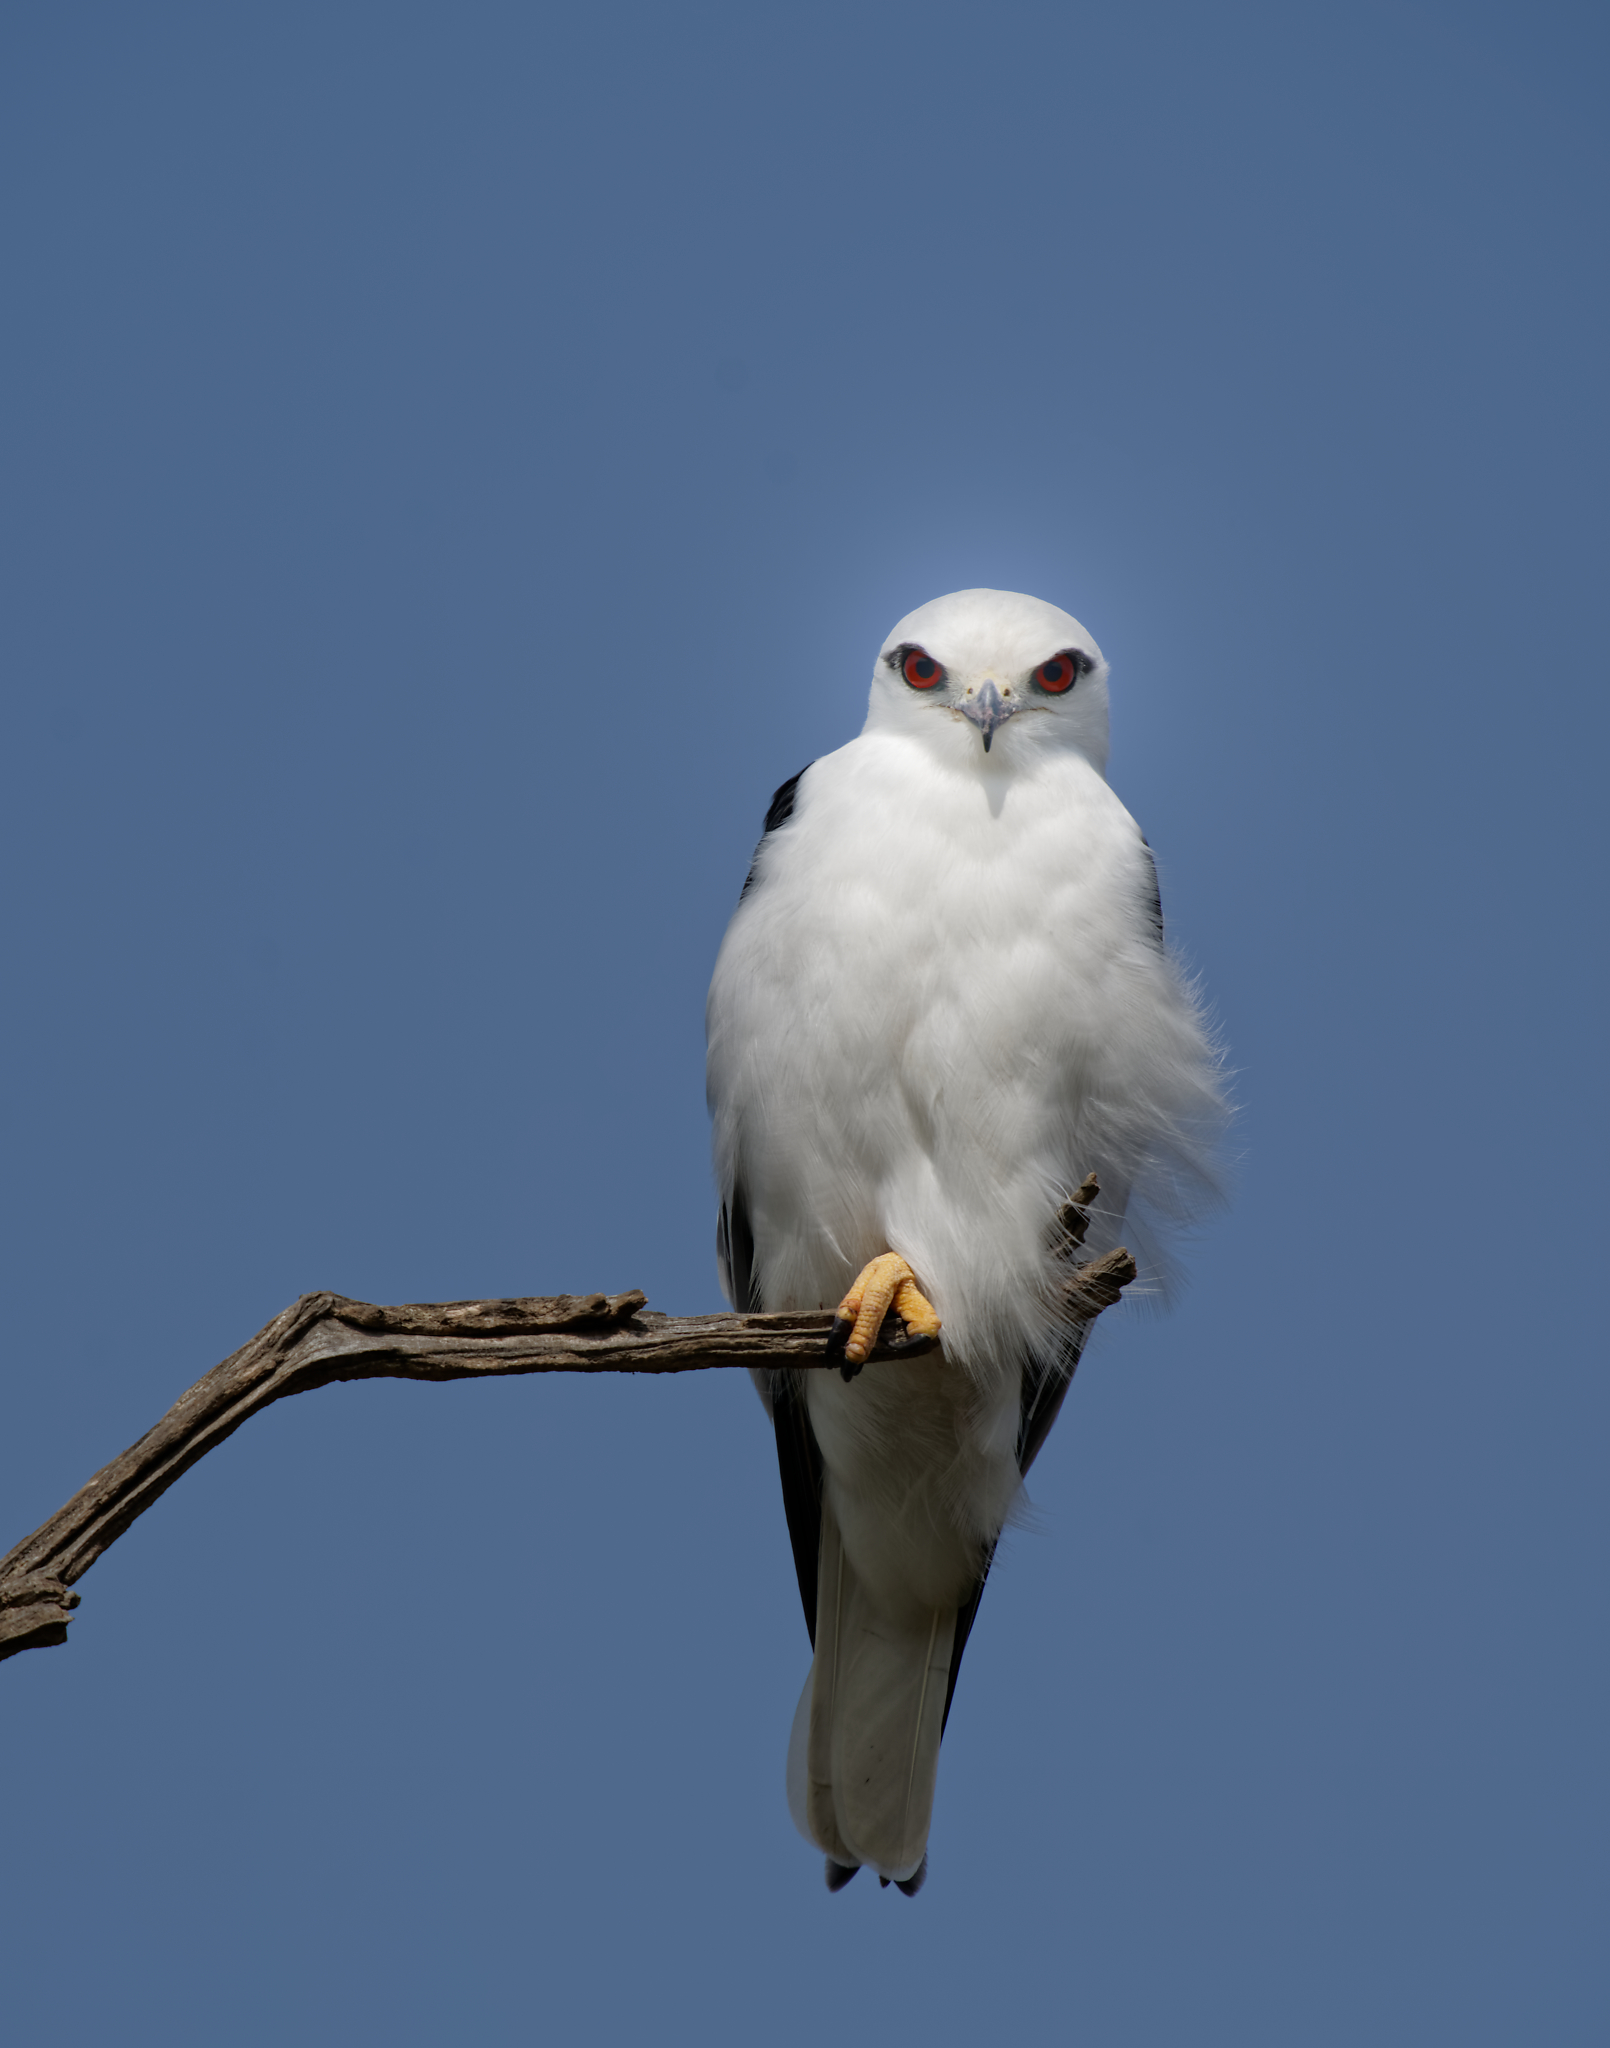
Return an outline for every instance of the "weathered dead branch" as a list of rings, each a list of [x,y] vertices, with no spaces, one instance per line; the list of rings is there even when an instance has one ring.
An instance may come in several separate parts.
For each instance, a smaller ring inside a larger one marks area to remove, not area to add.
[[[722,1367],[836,1367],[824,1353],[832,1314],[666,1316],[645,1310],[642,1292],[379,1307],[326,1292],[304,1296],[188,1390],[150,1431],[93,1477],[63,1508],[0,1560],[0,1658],[63,1642],[79,1595],[70,1589],[111,1543],[194,1463],[272,1401],[335,1382],[383,1377],[437,1381],[557,1371],[659,1373]],[[1116,1301],[1136,1268],[1121,1249],[1077,1269],[1068,1286],[1082,1316],[1093,1317]]]

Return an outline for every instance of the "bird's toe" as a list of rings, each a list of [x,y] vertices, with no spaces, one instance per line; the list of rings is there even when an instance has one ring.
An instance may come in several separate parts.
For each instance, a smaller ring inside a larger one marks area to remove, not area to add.
[[[839,1304],[828,1343],[828,1355],[843,1357],[845,1379],[851,1378],[876,1348],[894,1355],[928,1349],[937,1339],[941,1328],[939,1316],[920,1291],[910,1265],[896,1253],[884,1253],[867,1264]]]

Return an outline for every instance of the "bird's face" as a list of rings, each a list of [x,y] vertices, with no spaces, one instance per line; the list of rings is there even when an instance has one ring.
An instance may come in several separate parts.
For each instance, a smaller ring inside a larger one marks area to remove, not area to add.
[[[867,728],[911,731],[953,759],[1010,770],[1044,749],[1074,749],[1104,773],[1108,747],[1107,669],[1097,645],[1078,621],[1049,603],[1016,593],[974,589],[935,599],[900,621],[881,650],[872,683]]]

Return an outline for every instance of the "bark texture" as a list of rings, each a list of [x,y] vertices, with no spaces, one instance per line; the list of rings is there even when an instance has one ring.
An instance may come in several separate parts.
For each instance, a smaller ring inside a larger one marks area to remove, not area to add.
[[[647,1311],[641,1291],[382,1307],[327,1292],[305,1295],[188,1390],[149,1432],[94,1476],[65,1506],[0,1560],[0,1658],[66,1641],[68,1620],[80,1597],[72,1588],[108,1546],[194,1463],[270,1402],[334,1382],[384,1377],[438,1381],[553,1371],[672,1372],[718,1367],[836,1367],[824,1348],[834,1320],[830,1313],[672,1317]],[[1136,1269],[1121,1249],[1076,1270],[1068,1285],[1082,1313],[1092,1317],[1114,1303]]]

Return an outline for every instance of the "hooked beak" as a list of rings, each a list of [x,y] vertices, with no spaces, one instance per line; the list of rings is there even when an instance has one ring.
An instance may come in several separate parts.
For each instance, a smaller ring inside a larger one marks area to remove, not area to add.
[[[978,727],[982,735],[984,751],[989,753],[994,733],[1020,709],[1020,704],[1003,699],[994,681],[990,680],[976,693],[969,692],[958,708],[963,716]]]

